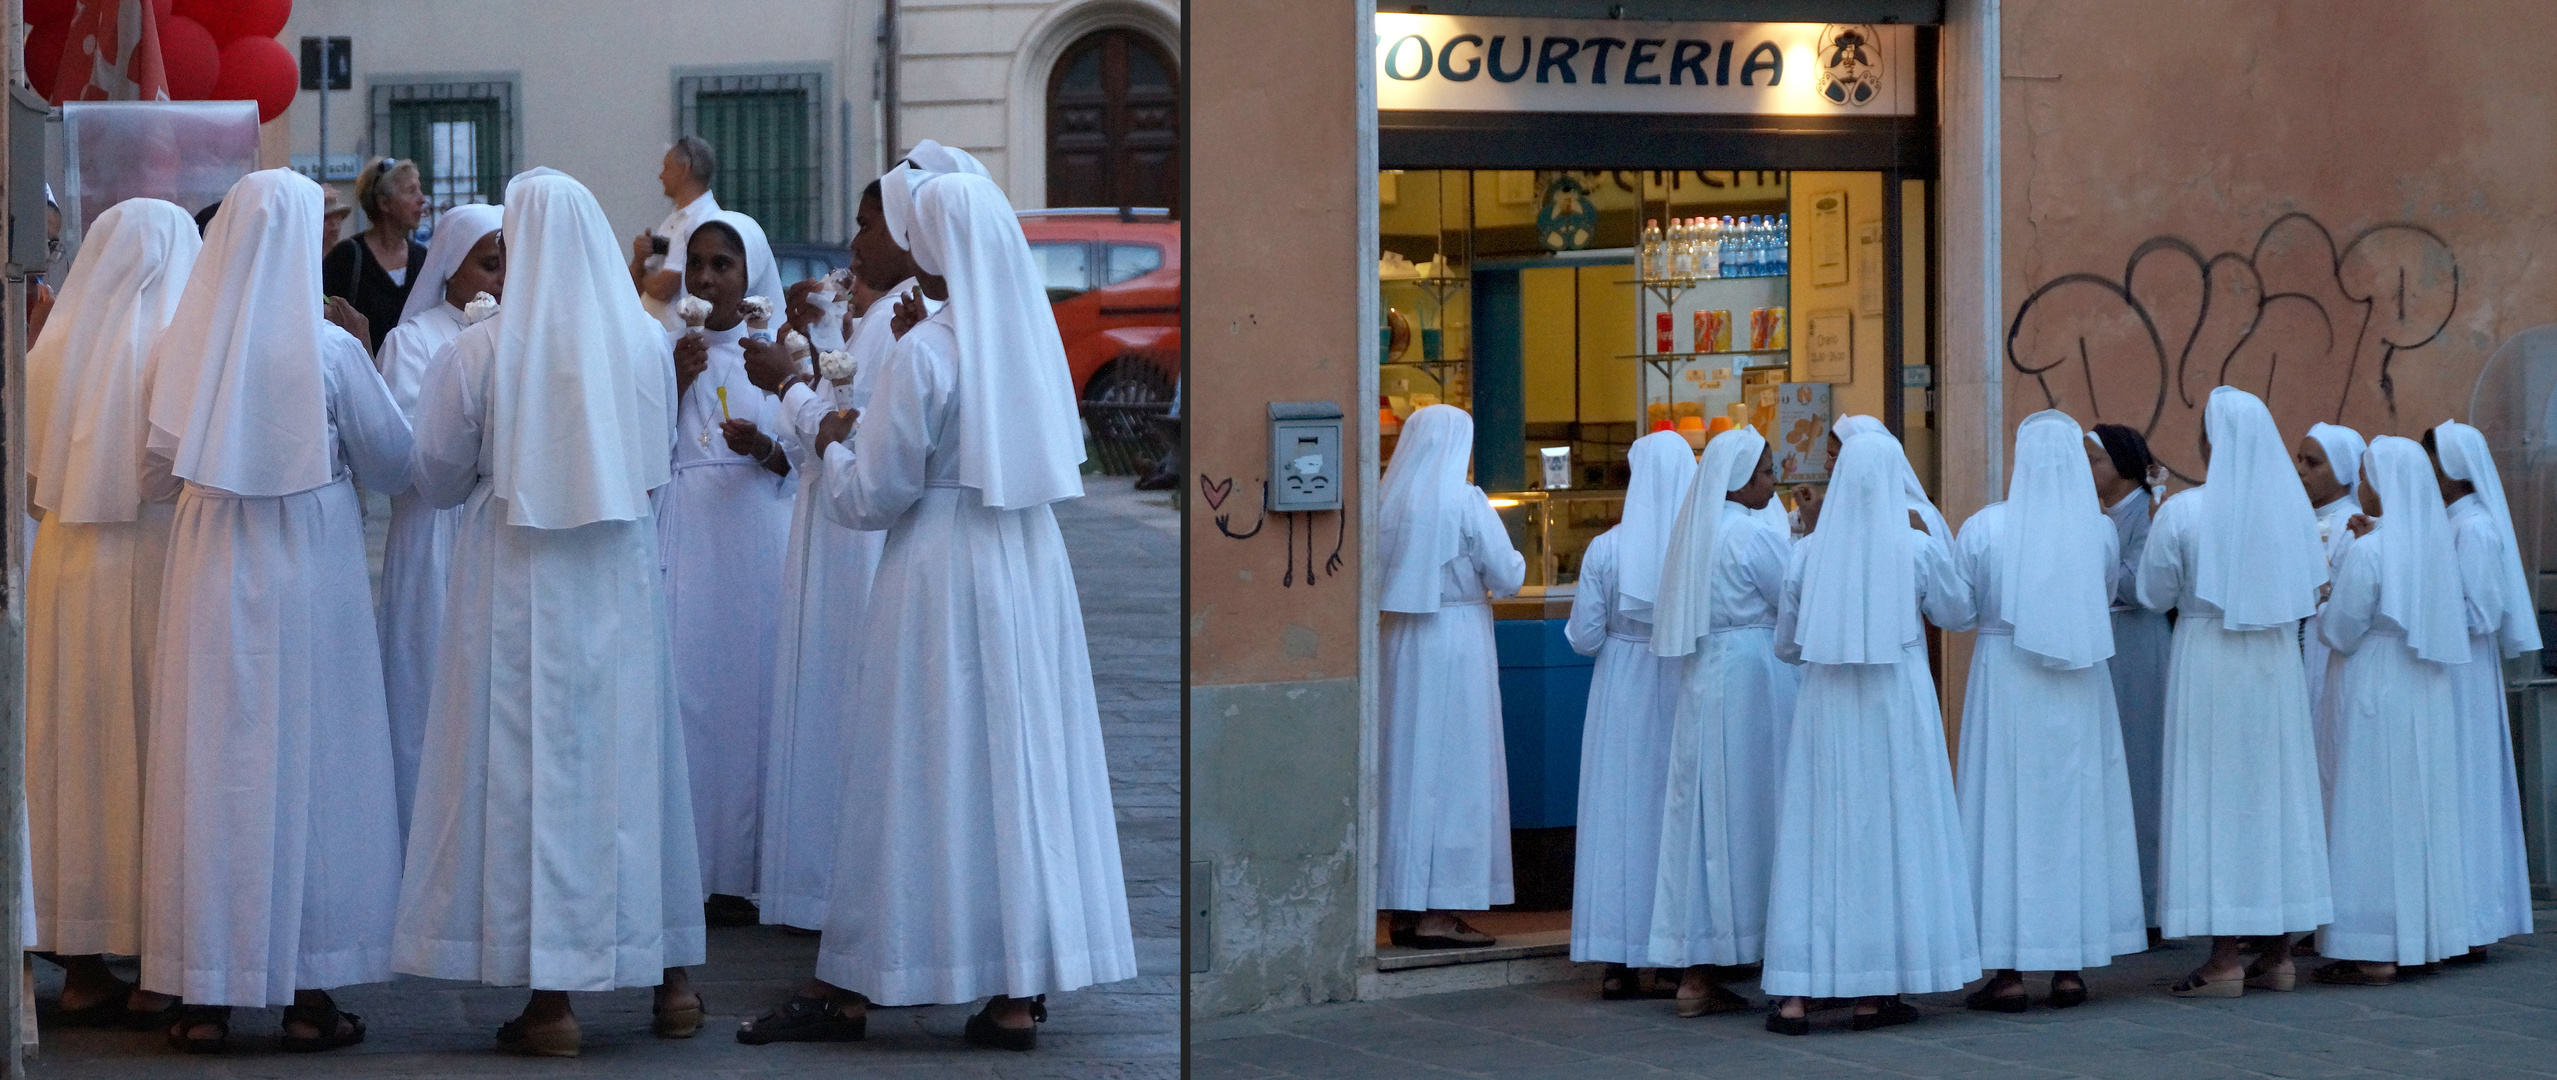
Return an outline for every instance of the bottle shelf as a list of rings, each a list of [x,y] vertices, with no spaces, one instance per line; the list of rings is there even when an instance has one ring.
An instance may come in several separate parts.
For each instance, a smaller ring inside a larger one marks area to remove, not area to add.
[[[1650,361],[1679,361],[1731,356],[1790,355],[1791,348],[1774,348],[1749,350],[1723,350],[1688,352],[1618,354],[1617,358]]]

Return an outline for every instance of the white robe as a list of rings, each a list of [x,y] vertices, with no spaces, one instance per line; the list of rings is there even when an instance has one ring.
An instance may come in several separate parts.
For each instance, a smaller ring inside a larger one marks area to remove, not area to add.
[[[830,891],[844,773],[841,732],[872,713],[854,687],[851,650],[868,615],[869,594],[886,533],[849,529],[833,521],[822,483],[823,469],[812,449],[819,420],[834,407],[834,387],[791,386],[776,411],[776,437],[789,451],[797,481],[781,593],[771,728],[765,761],[758,890],[763,923],[822,930]],[[894,342],[888,323],[894,304],[881,301],[864,314],[858,373],[848,396],[856,408],[866,405],[877,370]]]
[[[1763,960],[1781,771],[1801,679],[1799,669],[1778,659],[1773,638],[1793,541],[1783,526],[1726,500],[1716,542],[1723,547],[1713,588],[1711,629],[1694,652],[1677,662],[1679,685],[1673,701],[1647,962],[1655,966],[1742,965]]]
[[[2472,943],[2472,918],[2462,854],[2458,725],[2450,666],[2423,659],[2407,644],[2404,630],[2380,611],[2382,580],[2376,543],[2347,544],[2338,565],[2332,593],[2319,617],[2322,638],[2339,662],[2329,698],[2333,775],[2328,842],[2335,916],[2320,934],[2319,952],[2338,959],[2423,964],[2464,952]]]
[[[1565,637],[1576,652],[1596,658],[1585,716],[1578,793],[1570,956],[1574,961],[1643,965],[1647,960],[1670,735],[1683,661],[1655,656],[1650,650],[1651,622],[1618,613],[1617,533],[1613,529],[1592,541],[1583,556]]]
[[[2136,582],[2141,603],[2154,610],[2179,609],[2167,679],[2160,843],[2160,925],[2165,936],[2264,935],[2314,929],[2333,919],[2321,787],[2295,628],[2288,625],[2249,631],[2230,631],[2221,610],[2192,591],[2191,570],[2207,487],[2169,499],[2155,517]]]
[[[1841,997],[1951,991],[1978,977],[1982,969],[1964,842],[1924,636],[1908,640],[1897,664],[1804,664],[1794,632],[1807,553],[1822,540],[1817,532],[1797,546],[1788,569],[1775,639],[1778,656],[1805,671],[1783,764],[1761,986],[1771,996]],[[1961,625],[1972,619],[1969,589],[1941,539],[1912,533],[1918,596],[1874,599],[1878,603],[1913,603],[1937,625]]]
[[[2469,892],[2475,923],[2471,944],[2482,945],[2534,932],[2534,918],[2500,644],[2492,617],[2478,606],[2482,599],[2500,596],[2506,560],[2512,559],[2484,502],[2473,495],[2461,498],[2449,508],[2470,633],[2470,662],[2452,667],[2459,753],[2459,792]]]
[[[2106,509],[2119,543],[2115,582],[2110,593],[2115,654],[2108,663],[2120,724],[2135,830],[2146,926],[2158,927],[2158,846],[2164,739],[2163,709],[2171,630],[2166,614],[2143,607],[2137,597],[2137,571],[2149,536],[2151,495],[2141,488]]]
[[[55,520],[36,531],[26,576],[26,781],[39,948],[67,955],[139,953],[142,922],[144,760],[151,676],[167,545],[174,514],[175,483],[164,481],[131,522],[74,523]]]
[[[244,497],[187,482],[176,503],[164,580],[147,752],[141,986],[200,1005],[268,1006],[289,1003],[297,991],[387,980],[400,869],[388,730],[361,509],[353,480],[386,487],[405,475],[411,433],[360,342],[329,326],[320,341],[334,479],[319,488],[275,498]],[[178,437],[154,429],[147,473],[167,470]]]
[[[1978,630],[1965,693],[1957,783],[1978,919],[1981,963],[1991,969],[2070,971],[2109,965],[2113,956],[2138,952],[2147,946],[2130,790],[2112,679],[2106,661],[2071,670],[2055,669],[2015,645],[1999,571],[2010,545],[2031,541],[2012,532],[2006,502],[1983,508],[1960,528],[1953,558],[1971,585],[1975,622],[1946,628]],[[2118,573],[2113,531],[2106,530],[2106,569]]]
[[[420,399],[415,475],[421,491],[436,505],[462,504],[405,878],[401,887],[394,967],[411,974],[548,990],[599,990],[659,984],[664,967],[696,965],[705,959],[700,880],[673,686],[654,520],[601,521],[558,531],[507,524],[508,507],[491,496],[484,434],[496,337],[494,320],[465,331],[447,362],[430,372]]]
[[[1465,522],[1458,555],[1441,569],[1441,609],[1432,613],[1381,612],[1379,687],[1380,803],[1377,908],[1388,910],[1480,910],[1514,901],[1503,720],[1493,619],[1486,596],[1513,596],[1524,582],[1525,564],[1486,498]]]
[[[834,874],[816,976],[885,1005],[962,1002],[992,994],[1029,997],[1137,975],[1116,826],[1086,638],[1066,547],[1048,505],[1010,511],[985,508],[979,492],[958,485],[956,339],[946,310],[899,340],[852,443],[827,448],[825,485],[839,513],[859,527],[887,531],[866,622],[848,652],[873,719],[851,730]]]
[[[727,331],[700,331],[709,346],[709,364],[679,399],[672,479],[656,493],[658,541],[665,568],[665,587],[703,885],[709,893],[745,896],[759,888],[757,858],[782,602],[783,567],[791,530],[794,480],[730,450],[719,428],[724,415],[717,391],[725,386],[727,417],[754,421],[767,435],[777,434],[778,400],[750,384],[743,370],[743,322]]]
[[[2299,632],[2308,705],[2314,731],[2322,793],[2331,800],[2334,783],[2333,715],[2327,699],[2340,676],[2341,661],[2320,634],[2320,615],[2314,613],[2302,621]],[[2347,521],[2361,510],[2356,497],[2348,495],[2315,509],[2325,547],[2330,578],[2350,537]]]
[[[393,493],[381,580],[380,638],[390,720],[398,814],[403,840],[410,824],[434,667],[434,645],[439,633],[455,526],[461,515],[460,508],[438,509],[428,504],[412,483],[404,483]],[[377,356],[384,379],[402,414],[414,420],[419,391],[429,366],[463,329],[463,313],[446,302],[421,312],[391,330]]]

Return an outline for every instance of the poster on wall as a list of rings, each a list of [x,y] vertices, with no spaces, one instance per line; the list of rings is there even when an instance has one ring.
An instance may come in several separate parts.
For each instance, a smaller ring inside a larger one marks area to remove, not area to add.
[[[1810,247],[1812,272],[1811,283],[1819,288],[1847,284],[1849,274],[1846,210],[1847,196],[1843,190],[1816,193],[1812,200]]]
[[[1858,277],[1858,314],[1867,317],[1881,317],[1884,313],[1884,247],[1880,222],[1868,222],[1855,227],[1856,273]]]
[[[1783,383],[1776,386],[1776,430],[1781,438],[1771,440],[1777,449],[1775,465],[1780,483],[1823,482],[1828,478],[1827,437],[1834,418],[1831,386],[1825,382]]]
[[[1377,12],[1373,21],[1378,109],[1385,111],[1673,113],[1689,114],[1892,117],[1916,115],[1915,30],[1906,24],[1817,23],[1656,22]]]
[[[1845,308],[1811,312],[1804,324],[1804,373],[1808,380],[1821,384],[1853,382],[1852,354],[1852,330],[1854,319]]]

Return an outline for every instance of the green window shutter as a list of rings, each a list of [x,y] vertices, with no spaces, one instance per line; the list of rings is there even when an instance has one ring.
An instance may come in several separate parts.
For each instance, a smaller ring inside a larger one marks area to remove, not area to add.
[[[378,154],[415,162],[431,212],[473,202],[495,205],[502,201],[504,184],[514,171],[514,85],[510,81],[375,85],[373,89],[373,146]]]
[[[721,206],[754,217],[774,244],[819,240],[822,173],[818,99],[819,77],[814,75],[689,76],[678,81],[684,133],[697,135],[710,143],[719,162],[712,188]]]

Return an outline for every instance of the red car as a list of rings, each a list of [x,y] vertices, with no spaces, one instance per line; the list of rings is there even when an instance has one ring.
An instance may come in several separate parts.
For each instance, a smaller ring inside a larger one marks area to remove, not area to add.
[[[1022,211],[1019,216],[1026,237],[1043,273],[1079,397],[1086,402],[1133,405],[1170,402],[1181,364],[1181,225],[1164,210],[1070,209]]]

